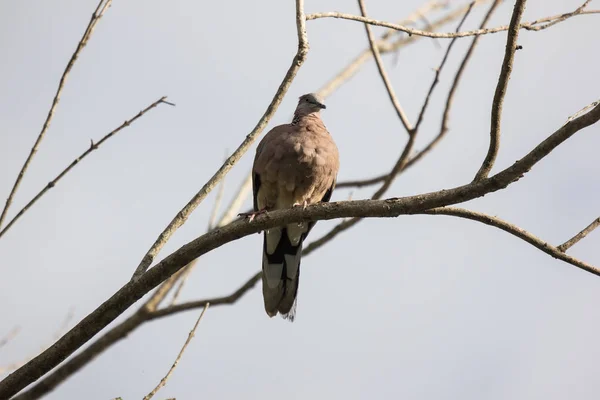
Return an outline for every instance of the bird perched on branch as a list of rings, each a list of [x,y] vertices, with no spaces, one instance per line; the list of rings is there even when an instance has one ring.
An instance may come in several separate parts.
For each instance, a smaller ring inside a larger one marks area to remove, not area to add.
[[[338,148],[321,120],[320,111],[326,107],[318,95],[310,93],[300,97],[291,123],[278,126],[269,131],[258,145],[252,171],[253,185],[254,213],[250,213],[250,218],[267,211],[309,205],[330,200],[339,168]],[[264,232],[262,271],[263,294],[265,310],[270,317],[280,314],[292,322],[295,316],[296,302],[299,280],[302,243],[316,222],[302,222],[269,229]]]

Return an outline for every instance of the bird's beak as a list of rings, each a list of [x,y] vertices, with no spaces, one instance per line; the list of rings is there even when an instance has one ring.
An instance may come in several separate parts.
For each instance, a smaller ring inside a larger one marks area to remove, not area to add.
[[[322,109],[326,109],[327,108],[325,104],[321,103],[316,104]]]

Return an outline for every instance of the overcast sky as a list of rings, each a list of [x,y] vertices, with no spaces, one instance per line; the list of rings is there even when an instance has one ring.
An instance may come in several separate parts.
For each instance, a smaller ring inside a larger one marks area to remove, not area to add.
[[[600,278],[552,258],[506,232],[474,222],[441,216],[404,216],[396,219],[364,221],[303,261],[296,322],[265,316],[259,284],[235,305],[210,308],[174,374],[156,398],[265,399],[347,398],[466,399],[597,399],[598,391]],[[0,337],[18,324],[22,334],[0,350],[0,367],[34,354],[50,342],[71,308],[74,312],[71,327],[123,285],[157,235],[254,127],[280,83],[297,48],[293,1],[230,2],[178,0],[115,0],[71,73],[51,126],[14,202],[11,216],[85,148],[159,97],[167,94],[177,107],[160,106],[102,146],[37,203],[0,241],[3,277],[0,281]],[[43,123],[59,79],[98,1],[94,0],[0,1],[0,200],[2,204]],[[502,118],[502,145],[494,172],[511,165],[583,107],[598,99],[600,15],[580,16],[540,32],[522,32]],[[600,124],[578,133],[509,188],[463,205],[510,221],[554,244],[560,244],[600,215],[599,168]],[[506,33],[483,37],[456,97],[447,138],[429,156],[395,181],[389,197],[416,194],[465,184],[472,179],[487,151],[490,107],[504,51]],[[342,154],[339,181],[376,175],[391,168],[407,137],[388,99],[372,59],[361,72],[329,97],[323,118]],[[48,399],[139,399],[151,390],[169,368],[200,311],[194,310],[144,325],[49,395]],[[311,52],[269,128],[290,120],[299,94],[317,90],[368,45],[363,27],[357,22],[330,19],[307,22]],[[183,301],[230,293],[261,268],[261,235],[251,235],[204,255],[182,294]],[[423,39],[384,60],[399,98],[413,122],[448,41]],[[446,91],[470,39],[460,40],[454,48],[416,145],[419,150],[437,133]],[[161,258],[204,232],[216,193],[212,193],[164,249]],[[418,7],[421,1],[366,0],[373,18],[396,21]],[[529,0],[525,21],[574,10],[581,0]],[[600,266],[600,229],[571,249],[569,254]],[[306,0],[306,12],[331,11],[359,12],[355,0]],[[254,147],[227,176],[225,196],[229,199],[249,170]],[[489,25],[508,24],[513,1],[505,1]],[[474,10],[464,29],[478,26],[486,6]],[[319,222],[307,242],[316,239],[336,222]],[[353,191],[353,199],[370,197],[374,188]],[[333,199],[347,199],[350,191],[339,189]]]

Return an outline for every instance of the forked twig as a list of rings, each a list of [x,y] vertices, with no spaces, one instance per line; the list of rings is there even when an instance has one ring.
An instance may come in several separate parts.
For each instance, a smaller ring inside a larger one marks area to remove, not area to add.
[[[95,143],[91,141],[90,146],[64,169],[29,201],[12,219],[4,228],[0,230],[0,237],[2,237],[18,219],[42,197],[46,192],[55,187],[59,180],[63,178],[68,172],[87,156],[95,150],[106,141],[134,122],[141,117],[147,112],[162,103],[173,105],[173,104],[166,101],[166,96],[164,96],[159,99],[142,110],[136,115],[123,123],[118,127],[107,134]]]

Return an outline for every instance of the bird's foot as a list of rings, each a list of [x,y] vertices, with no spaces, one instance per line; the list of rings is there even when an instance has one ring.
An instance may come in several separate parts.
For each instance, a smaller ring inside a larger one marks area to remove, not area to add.
[[[296,207],[302,207],[303,211],[304,210],[307,208],[308,204],[306,200],[301,203],[294,203],[293,205],[294,209]]]
[[[262,214],[266,214],[267,212],[266,208],[264,208],[257,211],[250,212],[246,213],[239,213],[238,216],[244,217],[248,219],[248,222],[252,222],[256,217],[257,216]]]

